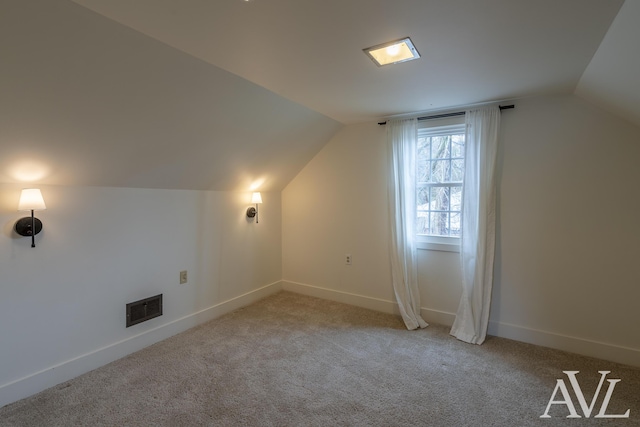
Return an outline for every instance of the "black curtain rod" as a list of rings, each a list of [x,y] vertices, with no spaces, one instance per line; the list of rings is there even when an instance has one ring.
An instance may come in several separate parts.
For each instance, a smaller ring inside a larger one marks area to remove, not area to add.
[[[417,119],[418,121],[443,118],[465,115],[465,111],[458,111],[460,112],[456,112],[440,114],[428,116],[418,117]],[[500,111],[507,109],[511,109],[515,108],[515,105],[511,104],[512,105],[499,106]],[[378,122],[379,125],[386,125],[386,121],[382,122]]]

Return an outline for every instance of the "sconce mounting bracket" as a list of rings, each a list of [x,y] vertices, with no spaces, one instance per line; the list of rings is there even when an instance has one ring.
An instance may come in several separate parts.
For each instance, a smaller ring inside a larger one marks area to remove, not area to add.
[[[15,226],[15,230],[19,235],[24,236],[29,236],[36,235],[41,232],[42,228],[42,222],[37,218],[33,218],[33,224],[35,228],[35,234],[32,233],[32,217],[23,217],[16,222]]]
[[[256,216],[256,208],[254,207],[249,207],[247,210],[246,215],[247,213],[247,217],[252,218]]]

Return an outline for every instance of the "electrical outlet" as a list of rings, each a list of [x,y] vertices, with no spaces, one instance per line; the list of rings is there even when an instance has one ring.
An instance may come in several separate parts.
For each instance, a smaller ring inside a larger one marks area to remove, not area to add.
[[[187,283],[187,270],[183,270],[185,271],[181,271],[179,277],[179,282],[180,284],[184,284]]]
[[[346,254],[345,257],[345,264],[348,265],[352,265],[352,258],[351,254]]]

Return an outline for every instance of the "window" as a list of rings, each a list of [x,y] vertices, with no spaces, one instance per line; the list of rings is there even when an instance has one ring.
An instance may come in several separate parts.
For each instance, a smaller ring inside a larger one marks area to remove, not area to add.
[[[461,214],[462,188],[464,172],[464,151],[465,131],[464,118],[455,118],[454,120],[448,119],[447,124],[430,122],[419,127],[418,134],[416,165],[416,199],[417,209],[416,232],[420,239],[427,242],[458,245],[458,239],[461,234]]]

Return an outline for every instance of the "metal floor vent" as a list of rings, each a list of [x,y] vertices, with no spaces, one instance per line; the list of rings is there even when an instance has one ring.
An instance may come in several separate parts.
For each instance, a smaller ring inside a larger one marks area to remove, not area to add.
[[[162,315],[162,294],[161,294],[144,299],[126,304],[126,327],[128,327],[151,319]]]

